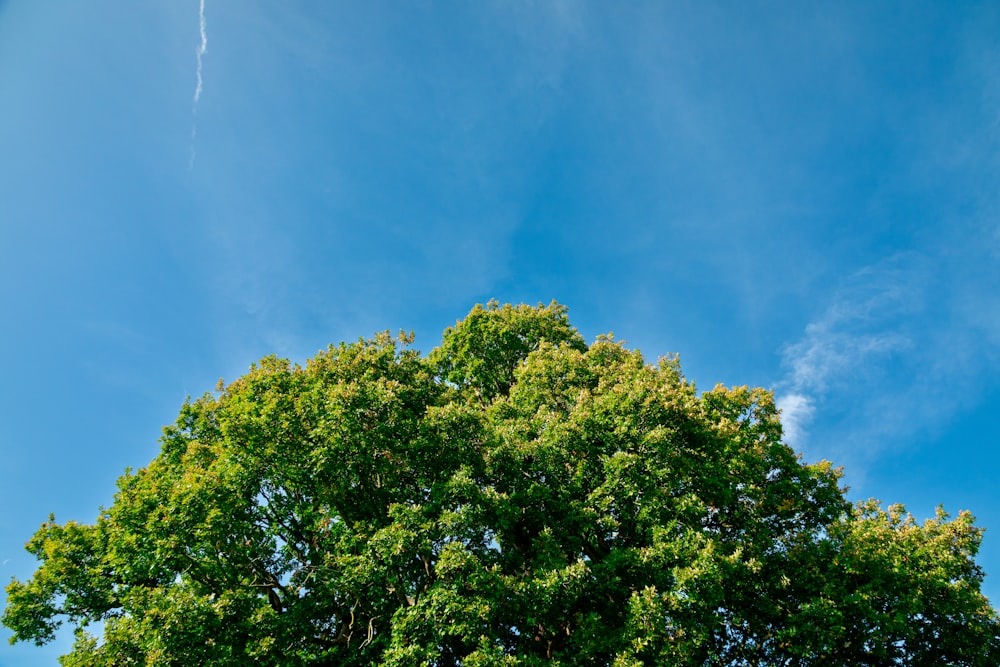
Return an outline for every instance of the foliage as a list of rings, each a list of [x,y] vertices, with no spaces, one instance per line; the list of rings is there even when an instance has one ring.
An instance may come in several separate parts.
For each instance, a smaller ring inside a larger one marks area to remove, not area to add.
[[[442,345],[424,357],[410,347],[411,337],[385,334],[324,350],[302,367],[270,356],[220,391],[186,403],[161,439],[162,451],[147,468],[121,476],[114,502],[92,525],[46,521],[26,547],[42,562],[31,581],[12,581],[3,621],[17,641],[49,642],[63,620],[75,625],[78,639],[64,665],[579,665],[996,665],[1000,660],[997,615],[979,591],[982,574],[973,561],[982,535],[967,513],[917,524],[898,505],[883,511],[875,501],[851,507],[829,462],[806,465],[781,441],[781,424],[771,394],[761,389],[719,387],[699,394],[670,357],[653,364],[604,336],[588,347],[570,325],[563,306],[514,307],[491,302],[446,331]]]

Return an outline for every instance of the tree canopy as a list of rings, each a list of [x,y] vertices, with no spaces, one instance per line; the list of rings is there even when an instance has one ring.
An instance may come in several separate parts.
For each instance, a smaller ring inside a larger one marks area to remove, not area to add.
[[[671,356],[652,364],[608,336],[586,345],[561,305],[513,306],[490,302],[445,331],[442,344],[424,357],[412,347],[412,336],[383,334],[323,350],[303,366],[268,356],[242,377],[182,406],[177,422],[163,430],[160,453],[146,468],[121,476],[113,503],[91,524],[45,522],[26,546],[41,562],[30,581],[12,580],[2,620],[17,641],[49,642],[64,621],[75,627],[76,643],[63,665],[239,665],[530,666],[945,665],[994,666],[1000,663],[1000,620],[980,589],[983,574],[974,561],[982,534],[968,512],[918,523],[900,506],[847,502],[838,469],[827,462],[806,464],[783,442],[780,416],[769,391],[740,387],[698,392]]]

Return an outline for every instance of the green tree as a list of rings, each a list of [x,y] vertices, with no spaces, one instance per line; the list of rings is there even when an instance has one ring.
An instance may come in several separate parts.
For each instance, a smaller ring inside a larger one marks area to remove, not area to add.
[[[806,465],[782,442],[779,415],[769,391],[719,387],[699,394],[670,357],[653,364],[607,337],[586,345],[558,304],[533,308],[489,303],[446,331],[441,346],[423,358],[407,336],[385,334],[324,350],[302,367],[273,357],[264,359],[243,377],[182,407],[177,423],[164,429],[161,453],[146,468],[121,476],[114,502],[92,525],[46,521],[26,546],[41,562],[32,580],[11,582],[3,621],[17,641],[49,642],[65,620],[76,628],[77,640],[64,665],[614,665],[789,665],[996,665],[1000,661],[999,616],[980,592],[982,574],[974,560],[982,534],[966,512],[951,520],[943,513],[920,526],[900,507],[848,503],[829,462]]]

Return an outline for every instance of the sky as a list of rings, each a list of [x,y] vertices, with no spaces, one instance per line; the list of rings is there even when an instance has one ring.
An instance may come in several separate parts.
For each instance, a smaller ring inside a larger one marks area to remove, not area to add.
[[[0,1],[0,348],[6,352],[0,379],[0,581],[29,578],[36,564],[22,546],[46,517],[89,522],[112,500],[118,475],[155,457],[161,427],[173,421],[186,396],[199,396],[269,353],[302,362],[327,345],[387,330],[414,330],[417,348],[428,352],[475,303],[566,303],[572,323],[589,339],[610,331],[649,358],[679,352],[684,374],[703,390],[718,383],[772,387],[783,410],[787,441],[809,461],[827,459],[844,467],[851,498],[903,503],[921,520],[936,508],[973,511],[986,533],[979,561],[988,574],[983,591],[1000,602],[1000,499],[994,479],[1000,457],[1000,4],[988,2],[498,2],[245,2],[234,0]],[[51,647],[0,646],[0,665],[50,665],[72,642],[67,631]]]

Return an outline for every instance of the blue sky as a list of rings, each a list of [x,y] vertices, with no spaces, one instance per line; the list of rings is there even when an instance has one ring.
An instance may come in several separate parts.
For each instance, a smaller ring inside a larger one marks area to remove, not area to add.
[[[202,394],[270,352],[302,362],[325,345],[387,329],[413,329],[424,351],[477,301],[562,302],[585,337],[611,331],[653,359],[679,352],[685,373],[703,389],[718,383],[772,386],[785,409],[789,440],[809,461],[826,458],[845,466],[852,497],[904,503],[922,519],[940,502],[951,512],[971,508],[987,531],[981,558],[991,599],[1000,600],[1000,501],[993,478],[1000,455],[1000,49],[1000,6],[989,2],[695,3],[688,2],[254,3],[229,0],[94,0],[84,3],[0,0],[0,341],[6,357],[0,380],[0,579],[30,576],[34,564],[21,546],[46,516],[91,522],[125,466],[141,467],[157,453],[160,426],[173,421],[185,396]],[[66,642],[47,649],[0,646],[0,665],[51,664]]]

